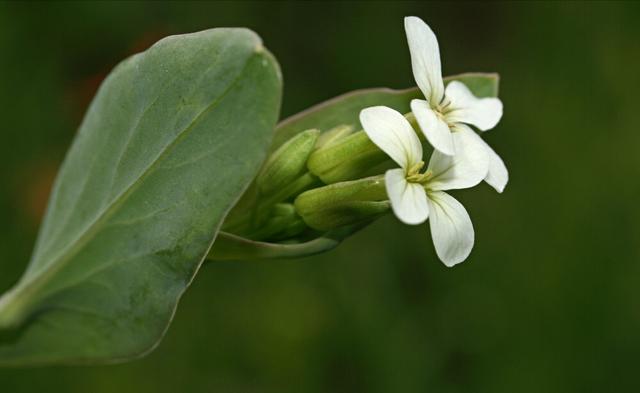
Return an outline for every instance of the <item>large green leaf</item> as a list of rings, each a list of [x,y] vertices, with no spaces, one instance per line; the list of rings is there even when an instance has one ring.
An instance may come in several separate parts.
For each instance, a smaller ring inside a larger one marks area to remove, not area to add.
[[[81,363],[112,362],[140,356],[153,349],[166,331],[180,297],[193,278],[208,250],[225,216],[251,182],[265,157],[279,112],[282,79],[276,61],[263,47],[258,36],[246,29],[214,29],[197,33],[165,38],[146,51],[122,62],[104,82],[91,105],[59,173],[30,264],[18,284],[0,299],[0,364]]]
[[[410,101],[415,98],[421,98],[421,92],[416,88],[397,90],[385,88],[376,88],[349,92],[319,104],[286,119],[278,125],[270,151],[274,151],[293,136],[307,129],[315,128],[323,132],[340,125],[351,125],[361,129],[358,118],[361,110],[369,106],[384,105],[405,113],[410,112]],[[359,227],[336,231],[299,243],[277,243],[259,242],[222,232],[208,256],[208,260],[218,260],[264,258],[282,258],[301,257],[315,254],[335,248],[342,240],[355,232]],[[496,97],[498,93],[499,77],[493,73],[466,73],[445,78],[445,83],[455,80],[465,83],[477,97]],[[250,189],[238,205],[237,210],[248,209],[254,202],[255,196]]]

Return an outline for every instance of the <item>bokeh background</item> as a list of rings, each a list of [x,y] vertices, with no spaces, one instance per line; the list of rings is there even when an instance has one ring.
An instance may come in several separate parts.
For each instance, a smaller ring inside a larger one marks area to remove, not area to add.
[[[126,56],[142,50],[163,36],[221,26],[248,26],[259,33],[280,62],[285,79],[283,117],[352,89],[380,86],[403,88],[413,84],[401,17],[419,15],[435,29],[441,45],[444,75],[468,71],[498,71],[502,78],[500,95],[506,107],[502,123],[486,137],[508,164],[512,180],[502,196],[486,186],[454,193],[470,211],[476,230],[476,247],[467,262],[448,270],[436,258],[426,226],[406,228],[389,215],[327,254],[301,260],[221,263],[204,267],[183,300],[166,338],[152,355],[128,364],[99,367],[64,367],[0,370],[0,392],[468,392],[640,392],[640,117],[640,3],[475,3],[344,2],[84,3],[0,3],[0,291],[9,288],[19,277],[28,261],[53,178],[95,89],[110,69]]]

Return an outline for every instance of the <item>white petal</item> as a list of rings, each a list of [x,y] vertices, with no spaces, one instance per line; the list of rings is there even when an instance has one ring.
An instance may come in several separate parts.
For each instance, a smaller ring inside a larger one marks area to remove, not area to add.
[[[382,106],[377,106],[364,109],[360,112],[360,121],[366,133],[373,143],[375,144],[403,168],[407,169],[422,161],[422,146],[419,139],[408,120],[400,113],[390,108]]]
[[[451,101],[446,118],[449,123],[460,122],[470,124],[475,126],[482,131],[488,130],[496,126],[503,114],[503,106],[501,101],[497,98],[476,98],[464,84],[458,81],[452,81],[447,85],[446,92],[446,97]]]
[[[401,169],[390,169],[385,174],[385,184],[388,196],[390,200],[392,209],[397,218],[405,224],[414,225],[420,224],[427,220],[429,214],[429,210],[426,193],[424,189],[420,184],[407,182],[405,178],[405,172]]]
[[[509,174],[508,176],[508,171],[503,161],[497,153],[484,141],[483,142],[489,158],[489,164],[488,171],[487,175],[484,180],[496,190],[497,192],[502,193],[508,182]]]
[[[486,144],[476,133],[467,126],[463,125],[457,125],[455,131],[452,133],[457,153],[453,156],[448,156],[436,151],[433,152],[427,169],[433,171],[433,176],[428,184],[428,188],[436,191],[441,190],[460,189],[472,187],[481,182],[487,175],[489,168],[489,155],[486,148]]]
[[[428,25],[419,18],[415,17],[405,17],[405,29],[411,56],[413,74],[417,84],[427,100],[433,106],[438,105],[444,96],[444,85],[442,77],[440,56],[438,43],[435,35]]]
[[[435,192],[429,193],[428,200],[431,215],[429,219],[431,232],[432,237],[437,255],[446,266],[451,267],[465,260],[472,250],[474,243],[474,230],[469,215],[463,206],[455,199],[449,195],[443,192]]]
[[[411,109],[420,127],[422,132],[431,145],[437,150],[448,155],[453,155],[455,151],[453,139],[451,132],[447,124],[431,109],[429,107],[427,101],[415,99],[411,101]]]

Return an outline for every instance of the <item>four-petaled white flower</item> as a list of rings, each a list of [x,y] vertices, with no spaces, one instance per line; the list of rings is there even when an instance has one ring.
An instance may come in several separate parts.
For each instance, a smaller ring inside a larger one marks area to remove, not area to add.
[[[443,191],[447,190],[468,188],[476,185],[485,178],[489,165],[489,160],[480,137],[468,127],[462,124],[452,136],[459,154],[448,156],[434,149],[426,171],[422,171],[424,166],[422,145],[410,123],[399,112],[384,106],[365,108],[360,114],[360,121],[369,138],[401,167],[388,170],[385,175],[385,186],[394,213],[402,222],[412,225],[422,224],[429,218],[431,233],[437,254],[444,264],[450,267],[465,260],[474,245],[474,230],[468,214],[463,206],[455,199]]]
[[[411,108],[422,131],[427,139],[435,149],[447,155],[458,154],[459,147],[456,142],[455,134],[462,124],[472,125],[484,132],[496,126],[502,116],[503,108],[501,101],[496,98],[476,98],[464,84],[458,81],[452,81],[445,88],[441,72],[439,46],[435,35],[426,23],[416,17],[405,17],[405,28],[411,56],[414,77],[426,100],[413,99],[411,103]],[[508,180],[508,172],[502,160],[489,145],[482,142],[489,157],[489,169],[484,180],[498,191],[502,192]]]

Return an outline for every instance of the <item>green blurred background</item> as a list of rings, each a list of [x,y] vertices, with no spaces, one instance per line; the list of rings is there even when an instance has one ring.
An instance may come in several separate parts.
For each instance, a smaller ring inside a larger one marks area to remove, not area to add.
[[[125,56],[144,49],[163,36],[221,26],[247,26],[259,33],[281,64],[285,80],[283,117],[348,90],[374,86],[407,87],[413,84],[401,17],[419,15],[436,31],[440,42],[445,75],[468,71],[498,71],[502,78],[500,96],[506,107],[502,123],[486,137],[508,164],[512,180],[502,196],[486,186],[454,193],[470,211],[476,230],[476,245],[468,261],[450,270],[437,261],[426,226],[406,228],[389,215],[329,253],[303,260],[221,263],[204,267],[182,301],[170,331],[155,352],[140,361],[114,366],[0,370],[0,392],[613,392],[640,392],[640,155],[639,109],[640,65],[640,3],[470,3],[348,2],[332,3],[243,2],[181,3],[0,3],[0,219],[0,291],[17,281],[28,260],[53,177],[89,102],[102,78]]]

